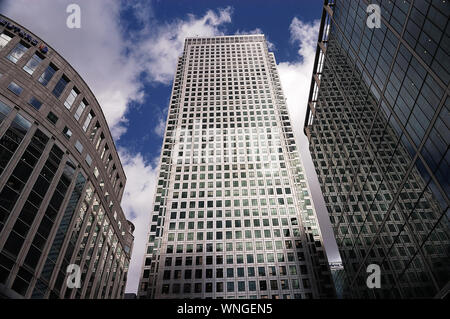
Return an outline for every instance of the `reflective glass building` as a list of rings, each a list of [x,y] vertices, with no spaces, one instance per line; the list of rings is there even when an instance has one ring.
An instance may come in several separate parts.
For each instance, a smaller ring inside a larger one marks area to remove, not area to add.
[[[441,0],[405,1],[370,1],[381,8],[380,28],[369,28],[375,23],[373,10],[366,14],[369,1],[337,1],[325,1],[304,131],[310,140],[310,149],[343,261],[350,292],[354,298],[403,298],[444,297],[449,291],[450,264],[449,217],[449,135],[450,27],[450,2]],[[372,263],[381,267],[381,289],[369,289],[366,284],[367,268]]]
[[[334,290],[313,203],[295,141],[279,78],[273,53],[269,52],[263,35],[186,38],[183,55],[179,58],[173,86],[159,168],[158,180],[139,290],[138,298],[316,298],[334,296]]]
[[[85,82],[65,60],[35,35],[10,19],[0,15],[0,298],[123,298],[133,240],[133,226],[125,217],[120,205],[126,179],[107,124],[99,104]],[[80,287],[76,289],[68,288],[66,268],[72,264],[80,266]]]

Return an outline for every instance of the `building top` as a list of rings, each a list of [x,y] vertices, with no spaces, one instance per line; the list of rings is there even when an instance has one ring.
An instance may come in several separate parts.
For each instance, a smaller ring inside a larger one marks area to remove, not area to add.
[[[127,219],[121,208],[120,204],[126,182],[126,176],[107,122],[102,109],[97,99],[85,81],[63,56],[59,54],[49,45],[40,38],[17,22],[1,14],[0,15],[0,28],[4,28],[3,33],[8,34],[11,39],[18,38],[20,39],[19,43],[35,50],[34,52],[39,55],[44,63],[46,68],[53,68],[55,73],[59,71],[61,78],[65,78],[66,86],[60,94],[61,98],[71,95],[71,90],[75,90],[78,95],[74,98],[77,103],[82,103],[86,104],[86,109],[90,108],[95,115],[95,120],[90,123],[91,128],[97,123],[101,132],[101,136],[108,148],[105,154],[109,153],[111,161],[107,161],[113,169],[109,173],[103,164],[98,167],[91,167],[82,161],[80,161],[80,165],[86,167],[85,170],[89,175],[91,179],[100,178],[102,190],[105,194],[105,206],[109,206],[112,201],[117,201],[114,206],[114,211],[110,213],[114,219],[121,220],[123,226],[128,226],[127,231],[132,232],[134,228],[131,223],[125,223]],[[73,128],[77,130],[83,138],[80,142],[84,142],[84,148],[82,145],[81,152],[78,144],[70,145],[73,148],[77,149],[79,154],[87,155],[96,157],[100,150],[89,140],[88,131],[74,125]],[[62,114],[70,111],[63,106],[65,100],[57,99],[56,102],[61,105],[61,110],[56,110],[66,118],[71,114]],[[114,183],[108,175],[112,173],[112,179],[116,179]],[[109,195],[114,194],[115,200]],[[66,139],[65,144],[68,144]]]
[[[242,34],[240,35],[226,35],[207,37],[187,37],[185,40],[185,44],[215,44],[243,42],[258,42],[262,41],[265,42],[265,38],[264,34],[250,34],[246,35]]]
[[[40,38],[35,34],[27,29],[17,22],[10,18],[0,14],[0,26],[5,26],[9,30],[40,50],[40,52],[46,55],[54,54],[58,56],[58,60],[64,62],[65,66],[70,68],[70,70],[83,85],[84,86],[83,90],[89,94],[90,105],[97,105],[97,111],[96,115],[102,119],[102,124],[107,128],[103,131],[109,135],[108,137],[113,141],[108,124],[101,107],[97,99],[83,78],[69,62],[47,43]],[[120,169],[123,180],[123,186],[126,182],[126,177],[120,158],[117,157],[117,162]],[[111,144],[117,155],[117,150],[114,142]]]

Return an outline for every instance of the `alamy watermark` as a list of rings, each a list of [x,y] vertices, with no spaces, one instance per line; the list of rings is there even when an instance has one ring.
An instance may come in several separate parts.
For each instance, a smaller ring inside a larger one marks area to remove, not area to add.
[[[77,29],[81,28],[81,9],[79,5],[77,4],[69,4],[66,9],[66,13],[69,13],[69,16],[67,17],[66,24],[68,28],[72,29],[77,28]]]
[[[366,272],[371,274],[367,277],[366,284],[369,289],[377,288],[381,288],[381,270],[379,265],[375,264],[371,264],[367,266],[366,271]]]
[[[66,270],[66,273],[69,274],[66,281],[66,284],[68,288],[72,289],[81,287],[81,275],[80,266],[76,264],[69,264]]]
[[[379,5],[374,4],[370,4],[369,6],[368,4],[366,11],[369,15],[367,18],[366,23],[367,27],[371,29],[376,28],[381,28],[381,9]]]

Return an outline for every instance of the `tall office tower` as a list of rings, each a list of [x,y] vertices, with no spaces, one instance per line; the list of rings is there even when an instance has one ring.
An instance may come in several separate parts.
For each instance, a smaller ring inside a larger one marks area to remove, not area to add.
[[[335,1],[325,1],[304,131],[310,140],[310,148],[342,258],[352,296],[363,298],[403,298],[444,297],[449,291],[450,262],[449,227],[449,132],[450,28],[448,21],[450,6],[449,1],[371,1],[380,7],[381,18],[379,29],[373,7],[366,13],[370,1]],[[381,288],[369,288],[366,283],[369,275],[367,268],[371,263],[380,266]]]
[[[158,180],[151,220],[147,250],[145,256],[138,296],[152,298],[315,298],[333,295],[333,288],[328,265],[316,216],[294,137],[273,54],[269,52],[263,35],[241,35],[206,38],[186,38],[183,55],[179,59],[174,80],[160,162]]]
[[[133,240],[133,225],[125,218],[120,205],[126,179],[107,124],[99,104],[85,82],[65,60],[36,36],[12,20],[0,15],[0,298],[123,298]],[[80,273],[80,288],[71,288],[74,282]]]

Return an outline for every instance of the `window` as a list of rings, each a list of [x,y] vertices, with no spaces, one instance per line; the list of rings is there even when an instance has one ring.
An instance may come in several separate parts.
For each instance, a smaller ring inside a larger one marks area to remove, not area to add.
[[[86,162],[90,167],[92,163],[92,159],[90,155],[88,153],[86,156]]]
[[[87,105],[87,102],[83,99],[80,103],[78,108],[75,114],[74,115],[75,119],[78,121],[80,118],[83,112]]]
[[[72,137],[72,132],[66,125],[63,130],[63,132],[64,136],[68,139],[70,139],[71,135]]]
[[[34,97],[31,97],[31,98],[28,103],[36,109],[39,110],[42,104],[42,102],[41,102]]]
[[[100,127],[100,125],[98,121],[97,121],[95,125],[92,129],[90,135],[90,137],[89,137],[91,141],[93,141],[95,137],[96,133]]]
[[[46,86],[53,76],[54,74],[58,69],[52,64],[50,64],[42,74],[38,80],[42,85]]]
[[[0,123],[5,119],[11,110],[12,109],[1,101],[0,102]]]
[[[12,82],[8,85],[8,89],[14,93],[15,94],[19,96],[22,93],[23,89],[23,88],[18,85],[14,82]]]
[[[65,107],[70,110],[75,100],[79,93],[79,92],[76,87],[73,87],[70,93],[67,97],[65,102],[64,103]]]
[[[58,120],[58,118],[54,113],[50,111],[47,116],[47,118],[51,123],[56,124]]]
[[[102,142],[105,138],[104,134],[102,133],[101,132],[99,139],[97,141],[96,146],[96,150],[98,150]]]
[[[9,42],[11,39],[11,37],[4,33],[0,34],[0,50],[4,48]]]
[[[59,98],[66,86],[70,80],[64,75],[62,75],[60,79],[55,86],[52,92],[55,97]]]
[[[83,146],[79,140],[77,140],[75,144],[75,147],[80,154],[81,154],[83,150]]]
[[[101,153],[101,156],[100,156],[103,161],[104,156],[109,149],[108,145],[106,143]]]
[[[94,169],[93,173],[96,178],[100,177],[99,176],[99,171],[97,167],[94,167]]]
[[[95,115],[92,111],[90,111],[87,116],[84,123],[83,128],[84,131],[86,132],[92,119]]]
[[[18,63],[17,62],[24,54],[28,49],[25,45],[20,42],[11,50],[11,51],[7,57],[8,59],[14,63]]]
[[[33,56],[27,63],[23,68],[28,74],[32,75],[36,69],[37,67],[43,59],[36,53]]]

